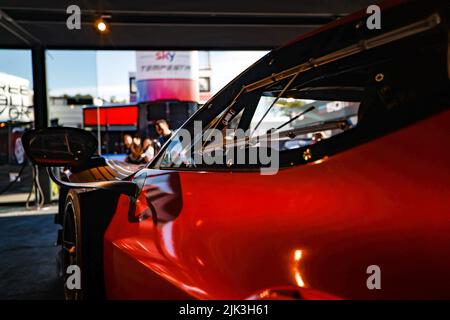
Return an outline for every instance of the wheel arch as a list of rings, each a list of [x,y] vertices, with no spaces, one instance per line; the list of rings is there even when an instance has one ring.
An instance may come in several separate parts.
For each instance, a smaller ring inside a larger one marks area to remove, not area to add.
[[[96,189],[66,189],[64,201],[60,201],[60,210],[59,217],[55,218],[60,220],[63,225],[63,218],[70,205],[74,211],[75,221],[79,224],[76,229],[80,232],[79,236],[81,240],[81,257],[78,261],[82,260],[80,266],[82,274],[81,277],[82,281],[83,299],[103,299],[105,295],[103,253],[103,239],[107,228],[114,214],[119,196],[111,191]]]

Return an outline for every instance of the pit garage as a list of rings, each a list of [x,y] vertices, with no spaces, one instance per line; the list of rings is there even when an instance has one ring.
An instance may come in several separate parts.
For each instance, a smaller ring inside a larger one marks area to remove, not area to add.
[[[376,5],[367,0],[332,1],[92,1],[0,0],[0,299],[311,299],[383,299],[450,298],[448,265],[449,247],[448,200],[450,195],[448,153],[441,144],[448,140],[448,27],[449,11],[444,1],[386,1]],[[191,119],[203,121],[202,158],[221,140],[242,141],[250,160],[253,145],[257,162],[241,166],[235,158],[204,160],[181,152],[180,131],[195,136],[195,127]],[[277,134],[277,169],[272,174],[262,159],[260,134],[270,141]],[[419,290],[409,283],[409,274],[437,273]],[[219,139],[205,140],[205,128],[226,134]],[[412,263],[401,277],[400,261],[413,256]],[[253,134],[239,140],[236,129],[248,129]],[[335,258],[342,254],[350,260],[346,265]],[[300,207],[312,213],[299,218]],[[422,223],[419,209],[430,218]],[[379,288],[379,273],[383,274],[383,290]],[[337,268],[330,272],[325,266],[335,263]],[[332,243],[343,245],[327,252]],[[402,249],[397,254],[390,242]],[[258,242],[268,250],[258,251]],[[338,278],[352,284],[344,287]],[[410,214],[406,222],[399,216]],[[157,290],[147,290],[150,282]],[[414,73],[421,80],[411,81]]]

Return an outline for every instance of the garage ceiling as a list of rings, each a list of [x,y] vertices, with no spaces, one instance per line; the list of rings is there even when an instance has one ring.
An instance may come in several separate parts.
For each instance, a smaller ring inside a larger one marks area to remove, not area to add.
[[[0,0],[0,48],[28,48],[39,43],[50,49],[271,49],[317,27],[349,13],[364,8],[373,3],[373,0],[330,0],[324,1],[308,0],[242,1],[231,0],[219,1],[177,0],[127,0],[80,1],[72,0],[67,1],[41,0]],[[67,13],[66,8],[74,3],[81,8],[81,30],[68,30],[66,26]],[[111,31],[107,34],[100,34],[93,28],[93,22],[102,15],[108,15]]]

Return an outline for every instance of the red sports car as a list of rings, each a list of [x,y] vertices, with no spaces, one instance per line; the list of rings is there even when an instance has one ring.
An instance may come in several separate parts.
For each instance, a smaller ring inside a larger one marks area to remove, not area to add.
[[[22,139],[28,156],[35,164],[51,167],[66,167],[59,177],[49,170],[51,177],[61,186],[58,222],[62,224],[63,267],[78,265],[81,271],[81,288],[66,289],[67,298],[158,299],[385,299],[450,298],[450,184],[449,9],[447,0],[382,3],[379,26],[365,10],[338,20],[269,53],[237,77],[203,106],[176,132],[147,167],[138,167],[104,159],[95,155],[98,143],[89,132],[78,129],[52,128],[27,132]]]

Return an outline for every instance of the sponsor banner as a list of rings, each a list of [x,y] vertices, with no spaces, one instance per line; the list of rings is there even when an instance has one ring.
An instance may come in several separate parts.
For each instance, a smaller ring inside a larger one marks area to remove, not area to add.
[[[28,122],[33,121],[34,118],[32,104],[32,97],[29,88],[29,80],[3,73],[0,73],[0,121],[4,122],[8,121],[23,122]]]
[[[98,114],[96,107],[83,108],[83,124],[85,127],[96,126],[99,124],[102,126],[132,126],[137,127],[138,119],[138,108],[135,104],[130,106],[103,106],[99,107]],[[97,116],[99,115],[100,124],[99,122]]]
[[[136,51],[136,80],[138,81],[142,80],[163,79],[187,79],[198,80],[198,51]]]
[[[138,102],[147,102],[159,100],[173,100],[197,102],[199,101],[198,81],[189,79],[159,79],[157,80],[145,80],[137,81]]]

